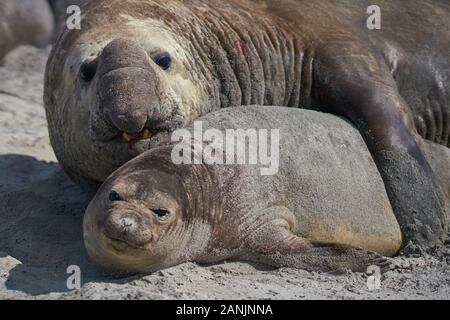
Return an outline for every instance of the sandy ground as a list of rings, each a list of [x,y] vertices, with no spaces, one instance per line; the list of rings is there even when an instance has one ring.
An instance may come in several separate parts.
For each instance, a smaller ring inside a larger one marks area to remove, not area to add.
[[[248,299],[450,299],[450,247],[441,249],[435,257],[399,258],[393,260],[400,267],[385,274],[381,280],[381,288],[371,291],[367,285],[368,275],[345,272],[323,274],[291,269],[270,269],[245,263],[234,262],[205,266],[189,263],[149,275],[123,279],[112,279],[102,275],[95,270],[87,258],[82,241],[82,218],[84,210],[91,196],[70,181],[57,164],[49,142],[42,99],[43,73],[48,50],[40,50],[30,47],[20,47],[10,54],[0,67],[0,133],[3,139],[0,149],[0,299]],[[72,264],[81,268],[81,289],[72,291],[67,288],[67,268]]]

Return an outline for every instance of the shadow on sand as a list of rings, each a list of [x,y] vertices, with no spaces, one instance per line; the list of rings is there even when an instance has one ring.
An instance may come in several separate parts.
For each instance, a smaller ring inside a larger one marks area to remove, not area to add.
[[[83,245],[82,220],[85,209],[93,195],[85,191],[71,181],[64,173],[57,163],[51,163],[38,160],[32,157],[23,155],[8,154],[0,156],[0,224],[0,257],[10,256],[21,262],[11,269],[5,284],[7,289],[20,291],[34,295],[68,291],[66,284],[69,274],[65,273],[69,265],[78,265],[81,269],[81,278],[83,283],[104,278],[100,273],[96,271],[88,259]]]

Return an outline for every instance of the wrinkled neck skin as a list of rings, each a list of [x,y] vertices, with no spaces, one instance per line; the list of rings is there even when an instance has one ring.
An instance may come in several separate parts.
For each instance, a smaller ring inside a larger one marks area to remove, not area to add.
[[[183,215],[175,227],[165,234],[158,244],[158,248],[164,248],[165,255],[164,268],[189,261],[200,263],[213,263],[235,256],[242,250],[242,240],[240,226],[241,222],[239,218],[229,213],[224,206],[226,202],[233,202],[233,199],[225,199],[224,194],[230,188],[234,188],[234,182],[235,175],[239,175],[239,168],[223,166],[212,166],[203,164],[193,165],[175,165],[170,158],[172,146],[167,146],[151,152],[152,160],[156,159],[152,167],[160,167],[160,169],[178,176],[182,182],[186,197]],[[142,158],[148,165],[148,160],[145,160],[146,154]]]
[[[216,215],[216,222],[204,255],[196,262],[215,263],[223,260],[238,259],[246,252],[246,238],[255,230],[271,220],[271,216],[261,216],[260,214],[266,208],[279,204],[281,200],[279,190],[274,185],[271,176],[260,176],[260,166],[250,166],[237,164],[231,165],[211,165],[207,167],[210,175],[213,179],[213,185],[219,196],[209,199],[220,206],[220,215]]]
[[[213,166],[201,164],[195,165],[174,165],[168,156],[173,148],[169,146],[164,148],[167,152],[162,163],[171,168],[170,171],[180,176],[189,203],[185,210],[182,225],[176,230],[171,231],[167,238],[170,239],[171,244],[179,247],[179,254],[176,264],[188,261],[194,261],[200,263],[214,263],[233,256],[241,249],[241,240],[239,234],[239,219],[234,219],[229,215],[224,215],[224,202],[230,199],[224,199],[222,187],[230,178],[230,172],[223,171],[224,166]]]
[[[230,6],[202,1],[202,6],[191,9],[195,17],[184,23],[174,22],[170,25],[172,29],[186,36],[194,52],[194,58],[198,60],[196,64],[204,78],[206,86],[205,91],[209,97],[208,113],[219,108],[244,105],[273,105],[297,107],[302,103],[306,108],[312,104],[309,100],[312,80],[312,50],[307,50],[305,43],[308,43],[305,36],[292,33],[286,23],[275,18],[268,17],[267,13],[251,15],[256,8],[245,8],[246,4],[238,5],[230,11]],[[256,5],[252,1],[249,5]],[[301,92],[306,99],[300,96]]]
[[[164,236],[163,242],[158,243],[169,253],[164,263],[165,267],[174,265],[189,261],[200,263],[212,263],[235,257],[241,252],[243,243],[241,221],[236,215],[236,209],[229,210],[225,207],[239,206],[245,212],[244,207],[252,208],[254,203],[245,202],[236,204],[231,198],[225,199],[223,190],[235,189],[234,177],[239,175],[239,167],[199,165],[184,165],[178,166],[169,161],[165,161],[166,165],[170,166],[175,174],[180,174],[189,204],[186,209],[184,218],[177,226]],[[171,151],[171,147],[167,147],[166,151]],[[239,197],[233,200],[242,201]]]
[[[211,251],[211,247],[216,247],[218,242],[222,241],[221,236],[223,212],[222,209],[222,196],[218,186],[218,182],[212,167],[201,164],[199,165],[174,165],[168,156],[172,152],[172,147],[166,147],[164,166],[163,170],[168,170],[174,174],[179,176],[184,188],[187,199],[182,218],[177,225],[164,236],[167,242],[166,244],[159,243],[158,246],[169,248],[166,260],[168,266],[174,265],[188,261],[202,262],[217,261],[221,259],[221,255]]]

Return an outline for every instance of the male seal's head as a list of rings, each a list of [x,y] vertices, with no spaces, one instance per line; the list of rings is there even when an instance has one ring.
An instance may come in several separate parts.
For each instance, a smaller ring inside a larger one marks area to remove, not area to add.
[[[274,18],[264,14],[264,3],[234,0],[230,2],[203,0],[97,0],[82,2],[81,30],[66,30],[60,34],[47,63],[44,99],[51,141],[60,164],[71,177],[82,182],[102,182],[116,169],[135,156],[167,140],[169,132],[189,124],[198,117],[219,109],[234,106],[256,104],[284,105],[289,101],[296,107],[297,95],[288,92],[283,62],[283,57],[289,57],[288,51],[296,47],[293,40],[282,41],[287,46],[282,49],[277,37],[289,32],[275,28]]]
[[[105,271],[119,274],[146,273],[175,265],[195,258],[207,244],[211,229],[206,217],[202,217],[201,193],[192,189],[189,166],[173,166],[174,170],[169,169],[170,165],[165,165],[159,159],[162,154],[157,154],[161,148],[156,148],[156,152],[137,157],[118,170],[106,180],[89,206],[84,217],[84,239],[88,254],[96,265]]]
[[[59,160],[66,172],[77,180],[100,182],[121,165],[150,147],[150,137],[153,144],[167,136],[167,132],[185,125],[205,112],[204,107],[213,105],[209,101],[215,98],[208,92],[203,56],[193,49],[192,34],[186,30],[186,24],[196,16],[185,12],[186,8],[176,6],[180,2],[152,1],[87,1],[81,8],[83,15],[81,30],[66,30],[60,35],[49,59],[46,72],[45,103],[52,145]]]

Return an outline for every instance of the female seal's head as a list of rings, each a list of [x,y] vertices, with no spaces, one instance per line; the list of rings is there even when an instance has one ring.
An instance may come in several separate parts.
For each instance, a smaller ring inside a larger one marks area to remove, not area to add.
[[[176,165],[171,162],[171,147],[161,147],[148,151],[125,164],[110,176],[101,187],[89,205],[84,217],[84,239],[88,254],[96,265],[109,272],[118,273],[145,273],[176,265],[180,263],[195,260],[206,248],[210,240],[212,229],[211,219],[215,212],[209,197],[211,180],[205,180],[206,175],[203,166],[187,165]]]
[[[124,273],[148,272],[172,265],[173,261],[170,257],[175,257],[179,246],[174,243],[180,240],[178,231],[183,227],[183,216],[186,209],[186,198],[182,186],[176,177],[165,172],[154,170],[139,170],[135,172],[114,175],[106,181],[90,204],[86,212],[84,220],[84,238],[87,251],[95,264],[106,271]]]

